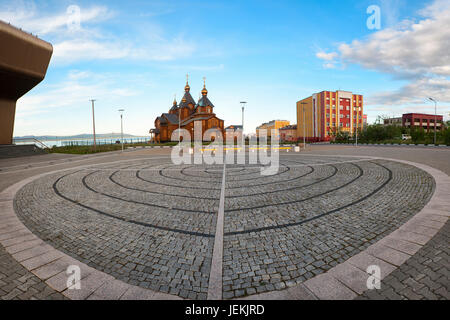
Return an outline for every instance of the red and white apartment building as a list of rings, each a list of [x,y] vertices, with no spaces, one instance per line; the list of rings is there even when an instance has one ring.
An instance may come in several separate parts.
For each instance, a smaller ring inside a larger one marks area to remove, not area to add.
[[[323,91],[310,96],[297,102],[297,134],[298,138],[302,139],[304,135],[308,141],[329,141],[335,133],[339,131],[348,132],[351,136],[356,130],[361,131],[364,126],[363,101],[363,96],[359,94],[353,94],[352,92],[339,90],[334,92],[330,91]]]

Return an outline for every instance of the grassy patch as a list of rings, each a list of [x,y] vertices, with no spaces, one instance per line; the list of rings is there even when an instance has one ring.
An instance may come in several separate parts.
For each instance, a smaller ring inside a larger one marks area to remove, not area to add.
[[[47,150],[51,153],[55,153],[78,154],[89,154],[94,153],[105,152],[121,150],[121,145],[119,144],[110,144],[106,145],[97,145],[96,149],[94,151],[94,146],[78,146],[74,145],[72,146],[68,146],[52,147]]]

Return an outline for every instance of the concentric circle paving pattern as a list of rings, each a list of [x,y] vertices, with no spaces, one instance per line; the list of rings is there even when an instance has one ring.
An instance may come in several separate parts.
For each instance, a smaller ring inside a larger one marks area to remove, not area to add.
[[[223,298],[230,298],[286,288],[311,278],[346,260],[396,229],[424,207],[434,191],[434,180],[430,175],[415,167],[385,160],[293,155],[281,155],[278,173],[271,176],[261,175],[260,166],[253,164],[226,164],[223,257]],[[168,157],[165,161],[150,158],[70,170],[49,175],[31,182],[18,192],[15,199],[15,209],[19,217],[30,230],[53,246],[80,261],[130,284],[187,298],[206,299],[208,290],[222,182],[223,165],[173,165]]]

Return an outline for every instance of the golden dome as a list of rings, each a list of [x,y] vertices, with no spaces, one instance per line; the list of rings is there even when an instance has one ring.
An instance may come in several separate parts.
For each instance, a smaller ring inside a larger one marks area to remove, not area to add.
[[[186,74],[186,81],[185,92],[189,92],[190,91],[190,87],[188,83],[188,74]]]
[[[207,95],[208,91],[207,91],[205,82],[206,78],[204,77],[203,76],[204,83],[203,90],[202,88],[201,94],[203,95]]]

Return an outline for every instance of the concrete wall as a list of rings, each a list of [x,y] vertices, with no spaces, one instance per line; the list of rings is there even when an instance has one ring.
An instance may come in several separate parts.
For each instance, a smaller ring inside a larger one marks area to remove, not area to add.
[[[12,142],[14,123],[16,104],[17,100],[44,79],[50,60],[53,50],[52,45],[34,36],[24,32],[4,22],[0,21],[0,121],[0,144],[11,144]]]

